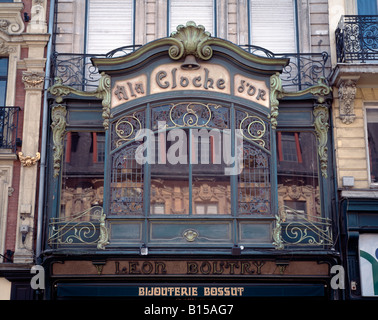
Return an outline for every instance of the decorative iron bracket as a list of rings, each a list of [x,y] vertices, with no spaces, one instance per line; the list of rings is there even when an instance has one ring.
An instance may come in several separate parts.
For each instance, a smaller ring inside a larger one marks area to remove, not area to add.
[[[273,232],[273,244],[277,250],[281,250],[285,248],[285,246],[303,246],[316,247],[331,246],[333,245],[332,226],[331,219],[306,214],[285,206],[279,209],[279,212],[276,216],[276,223]],[[289,211],[294,218],[290,220],[287,215]]]
[[[57,97],[55,99],[57,103],[61,104],[63,100],[63,96],[67,96],[69,94],[74,94],[79,96],[88,97],[94,97],[102,100],[103,111],[102,115],[103,119],[103,125],[106,131],[109,127],[109,120],[111,117],[110,111],[111,105],[111,81],[110,76],[102,72],[97,89],[94,91],[81,91],[69,86],[63,85],[63,81],[59,78],[55,78],[55,84],[48,89],[49,93]]]
[[[105,246],[109,244],[109,233],[105,223],[106,217],[102,207],[96,206],[70,217],[56,218],[50,219],[49,228],[49,236],[48,241],[49,245],[66,246],[79,245],[83,246],[97,245],[97,249],[104,250]]]

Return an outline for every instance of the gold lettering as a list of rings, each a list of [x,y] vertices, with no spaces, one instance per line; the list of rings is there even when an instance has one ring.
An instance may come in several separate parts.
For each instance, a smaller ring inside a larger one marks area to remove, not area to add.
[[[204,274],[209,274],[211,271],[211,266],[209,262],[205,261],[201,264],[200,269],[201,273]]]
[[[241,265],[241,274],[243,274],[247,273],[251,274],[255,271],[252,270],[252,271],[248,268],[250,268],[250,263],[248,262],[242,262]]]
[[[187,274],[197,274],[198,272],[198,266],[196,262],[187,262]]]
[[[226,264],[226,268],[229,267],[230,269],[230,274],[232,274],[233,276],[234,272],[234,268],[239,268],[238,262],[229,262]]]
[[[213,262],[213,274],[223,274],[224,269],[223,267],[224,263],[223,262],[219,262],[219,264],[220,268],[218,270],[217,268],[217,262]]]
[[[129,274],[140,274],[140,273],[139,269],[138,271],[137,268],[139,264],[138,262],[129,262]]]
[[[164,262],[155,262],[155,274],[166,274],[167,270],[166,272],[166,266]]]
[[[144,274],[150,274],[153,270],[153,266],[150,262],[146,261],[148,262],[144,262],[141,269]]]
[[[261,274],[261,269],[264,264],[264,262],[258,261],[253,263],[256,267],[257,269],[257,274]]]

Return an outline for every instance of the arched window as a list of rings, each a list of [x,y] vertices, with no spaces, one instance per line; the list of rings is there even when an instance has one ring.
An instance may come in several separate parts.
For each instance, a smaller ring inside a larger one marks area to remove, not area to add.
[[[108,219],[122,219],[122,224],[137,224],[147,244],[191,243],[196,239],[198,243],[230,244],[242,242],[251,243],[270,243],[273,217],[271,207],[272,198],[271,187],[271,145],[270,124],[263,114],[229,103],[200,100],[183,100],[151,104],[123,113],[113,119],[110,129],[110,143],[111,148],[107,173],[109,178],[109,190]],[[254,231],[258,222],[259,232]]]

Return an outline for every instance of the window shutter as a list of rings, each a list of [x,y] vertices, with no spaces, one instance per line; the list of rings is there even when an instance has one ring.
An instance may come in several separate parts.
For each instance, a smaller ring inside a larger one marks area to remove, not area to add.
[[[276,53],[296,53],[295,29],[294,6],[294,0],[251,0],[250,6],[251,30],[251,44],[262,47]]]
[[[133,0],[109,0],[105,1],[101,0],[89,0],[88,17],[88,28],[87,49],[87,53],[94,54],[101,54],[106,53],[116,48],[133,44]]]
[[[198,25],[203,25],[206,31],[210,32],[213,37],[214,35],[214,15],[213,0],[195,0],[191,1],[175,0],[170,0],[170,33],[176,30],[177,25],[186,25],[186,21],[194,21]]]

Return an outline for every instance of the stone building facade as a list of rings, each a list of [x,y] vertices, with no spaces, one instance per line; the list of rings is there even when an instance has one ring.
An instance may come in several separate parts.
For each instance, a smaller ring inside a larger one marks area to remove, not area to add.
[[[30,288],[30,268],[35,262],[36,218],[37,214],[39,165],[41,146],[41,134],[42,110],[45,82],[46,48],[49,39],[47,18],[49,5],[49,1],[19,1],[1,1],[0,6],[0,19],[1,23],[0,38],[1,43],[0,56],[2,67],[2,82],[0,116],[0,227],[0,292],[4,299],[31,298],[34,294]]]

